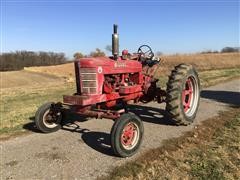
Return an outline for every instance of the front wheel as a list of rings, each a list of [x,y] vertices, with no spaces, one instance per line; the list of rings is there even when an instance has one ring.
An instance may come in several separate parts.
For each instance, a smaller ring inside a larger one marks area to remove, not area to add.
[[[38,129],[42,132],[47,133],[54,132],[60,129],[61,127],[62,116],[62,112],[59,111],[53,108],[54,103],[50,102],[43,104],[37,111],[35,115],[35,122],[37,129]]]
[[[132,113],[127,113],[122,115],[114,122],[114,123],[111,130],[111,145],[114,152],[117,156],[124,157],[129,157],[135,154],[139,149],[142,142],[143,135],[144,131],[143,124],[139,117]]]
[[[166,108],[166,110],[170,116],[173,121],[178,125],[187,125],[191,123],[192,123],[196,116],[197,111],[199,106],[200,92],[200,81],[198,77],[198,75],[195,69],[190,65],[185,64],[181,64],[177,66],[176,66],[169,77],[169,80],[167,84]]]

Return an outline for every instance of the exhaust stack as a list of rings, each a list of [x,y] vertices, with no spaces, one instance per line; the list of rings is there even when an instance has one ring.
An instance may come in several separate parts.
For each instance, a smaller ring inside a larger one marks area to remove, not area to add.
[[[113,26],[112,42],[112,53],[114,60],[117,60],[119,55],[119,36],[117,32],[117,29],[118,27],[115,23]]]

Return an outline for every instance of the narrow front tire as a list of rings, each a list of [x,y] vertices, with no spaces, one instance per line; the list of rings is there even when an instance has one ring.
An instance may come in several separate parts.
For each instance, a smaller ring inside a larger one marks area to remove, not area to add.
[[[62,116],[62,112],[57,110],[53,108],[54,103],[50,102],[46,103],[41,106],[40,106],[35,115],[35,122],[37,129],[44,133],[49,133],[54,132],[60,129],[61,127]]]
[[[122,115],[121,115],[114,123],[111,130],[111,145],[114,152],[117,156],[124,157],[129,157],[135,154],[139,149],[142,142],[143,135],[144,131],[143,124],[139,117],[132,113],[126,113]]]

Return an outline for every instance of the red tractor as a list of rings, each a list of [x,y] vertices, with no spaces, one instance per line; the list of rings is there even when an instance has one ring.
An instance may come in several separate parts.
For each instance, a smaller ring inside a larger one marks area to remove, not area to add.
[[[147,103],[151,101],[156,101],[159,103],[165,102],[169,120],[173,121],[178,125],[187,125],[193,122],[195,118],[199,104],[200,90],[200,84],[197,72],[191,65],[183,64],[176,66],[169,77],[166,92],[156,85],[158,80],[153,76],[160,64],[158,59],[154,58],[154,54],[152,50],[149,46],[145,45],[140,46],[137,53],[130,54],[127,50],[123,50],[121,56],[119,56],[119,40],[117,32],[117,25],[114,25],[114,32],[112,36],[112,52],[113,56],[109,57],[91,57],[76,59],[74,63],[75,67],[76,87],[77,92],[73,95],[63,95],[63,103],[47,103],[42,105],[37,111],[35,117],[35,122],[38,129],[44,133],[48,133],[60,130],[63,119],[63,114],[66,107],[75,113],[89,117],[114,119],[114,123],[111,130],[111,146],[116,156],[125,157],[131,156],[137,152],[141,144],[144,130],[142,121],[139,117],[127,109],[127,105],[131,103]]]

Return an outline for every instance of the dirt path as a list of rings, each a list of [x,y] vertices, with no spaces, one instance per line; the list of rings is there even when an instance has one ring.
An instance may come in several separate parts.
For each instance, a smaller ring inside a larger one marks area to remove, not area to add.
[[[144,122],[145,134],[143,143],[140,152],[133,157],[126,159],[119,158],[114,156],[109,145],[109,133],[112,125],[112,121],[103,119],[102,120],[90,119],[87,121],[66,124],[63,129],[55,133],[47,134],[35,133],[24,137],[20,137],[0,143],[1,147],[1,162],[0,166],[2,179],[88,179],[92,179],[100,175],[107,173],[112,167],[117,166],[136,157],[141,155],[146,150],[157,147],[161,145],[162,140],[180,136],[183,132],[191,130],[197,124],[206,119],[215,115],[220,111],[225,109],[231,105],[240,106],[240,79],[220,84],[203,90],[200,108],[198,114],[196,121],[191,126],[180,126],[178,127],[167,124],[167,120],[163,118],[164,109],[164,105],[160,105],[155,103],[149,103],[148,107],[138,106],[130,107],[140,116]]]

